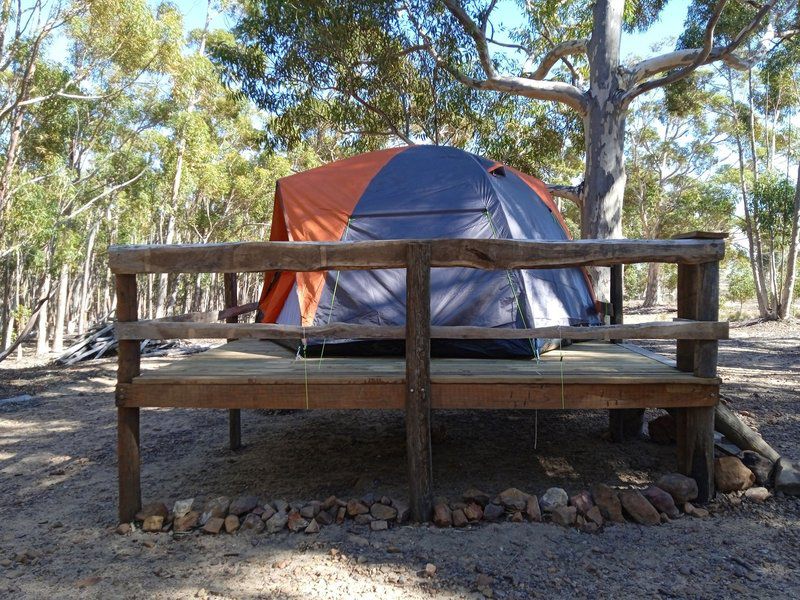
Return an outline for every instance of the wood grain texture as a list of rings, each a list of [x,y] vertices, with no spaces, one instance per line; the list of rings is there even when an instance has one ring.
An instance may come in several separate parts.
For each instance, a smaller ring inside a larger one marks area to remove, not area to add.
[[[679,319],[695,320],[697,314],[698,292],[698,270],[696,265],[678,265],[677,300],[677,315]],[[676,358],[677,368],[683,371],[691,372],[694,368],[694,342],[689,340],[677,340]]]
[[[431,246],[425,243],[413,243],[408,246],[406,281],[405,381],[406,386],[405,415],[407,466],[411,517],[417,522],[429,521],[433,508],[432,454],[430,424],[431,398],[431,372],[430,339],[431,333],[430,290]]]
[[[151,320],[158,322],[205,322],[210,323],[220,320],[224,320],[229,323],[235,323],[239,320],[227,320],[231,317],[236,317],[254,311],[258,309],[258,302],[254,302],[239,306],[235,305],[218,311],[206,311],[185,313],[180,315],[168,316]]]
[[[681,407],[676,410],[678,471],[696,480],[698,487],[698,502],[703,503],[707,502],[714,497],[714,435],[715,407],[710,405],[705,407]]]
[[[118,503],[118,515],[121,522],[130,522],[141,506],[139,408],[131,407],[118,407],[117,412],[117,449],[119,494]],[[121,322],[134,322],[138,317],[138,301],[136,275],[116,275],[116,284],[117,306],[116,310],[117,320]],[[140,347],[138,341],[124,341],[119,341],[117,380],[119,385],[127,385],[140,374]]]
[[[694,317],[700,321],[714,322],[718,319],[719,307],[719,262],[709,262],[697,266],[698,302]],[[718,350],[718,340],[699,340],[694,343],[693,371],[695,375],[701,377],[715,377],[717,372]]]
[[[675,235],[671,239],[725,239],[729,237],[728,232],[716,232],[696,230]]]
[[[225,318],[226,323],[237,323],[239,313],[234,313],[232,310],[238,307],[238,277],[236,273],[224,273],[223,278],[224,296],[225,310],[220,312],[219,318]],[[229,446],[232,452],[241,448],[241,411],[237,408],[229,409]],[[227,311],[230,311],[223,317],[221,315]]]
[[[133,323],[116,323],[115,331],[119,340],[160,339],[214,339],[292,339],[307,338],[348,339],[403,339],[407,333],[402,326],[378,326],[343,323],[333,323],[323,326],[305,327],[259,323],[219,323],[173,322],[149,320]],[[430,337],[437,339],[533,339],[610,340],[630,338],[641,339],[675,339],[706,340],[727,339],[729,335],[729,326],[727,322],[682,320],[674,321],[586,327],[570,326],[553,326],[521,329],[462,326],[435,326],[430,328]]]
[[[405,268],[407,247],[419,240],[389,240],[362,242],[246,242],[219,244],[185,245],[109,246],[109,262],[112,272],[120,274],[153,273],[253,272],[275,270],[306,271],[387,268]],[[433,267],[466,267],[486,269],[552,268],[657,262],[697,264],[721,259],[724,254],[724,241],[718,239],[529,241],[490,239],[438,239],[425,241],[431,248],[431,263]]]
[[[572,382],[563,385],[559,382],[527,384],[509,383],[476,383],[464,378],[458,383],[431,383],[431,409],[535,409],[540,410],[664,408],[692,406],[714,406],[719,396],[719,383],[642,383],[635,380],[599,384],[592,381]],[[154,407],[240,409],[380,409],[405,410],[406,382],[384,383],[308,383],[249,383],[245,384],[191,383],[180,384],[152,382],[144,386],[136,382],[132,384],[118,384],[116,405],[124,407]]]

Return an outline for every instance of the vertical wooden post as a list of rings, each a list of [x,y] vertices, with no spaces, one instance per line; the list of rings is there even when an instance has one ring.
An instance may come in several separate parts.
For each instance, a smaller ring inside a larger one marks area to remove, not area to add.
[[[414,521],[420,522],[429,520],[432,510],[432,464],[430,422],[431,391],[430,380],[430,269],[431,251],[429,243],[411,242],[408,246],[407,256],[406,297],[406,334],[405,349],[406,371],[406,404],[405,408],[407,459],[411,514]]]
[[[139,408],[117,407],[118,440],[117,445],[119,490],[119,502],[118,509],[120,522],[131,522],[141,507]],[[116,313],[118,321],[138,321],[138,306],[136,274],[116,275],[116,286],[117,302]],[[140,340],[122,340],[118,346],[118,367],[117,382],[125,384],[130,383],[140,372]]]
[[[240,409],[229,409],[229,441],[231,450],[237,450],[241,448],[241,413]],[[236,273],[224,273],[224,298],[225,308],[229,308],[238,306],[238,278]],[[238,316],[235,315],[226,318],[226,323],[238,323]]]
[[[644,421],[644,409],[609,409],[609,432],[612,441],[618,443],[630,438],[635,438],[641,435]],[[610,299],[613,311],[610,324],[624,324],[624,268],[623,264],[611,265],[610,290]],[[621,343],[622,339],[613,339],[611,343]]]
[[[679,471],[695,479],[698,485],[698,501],[706,502],[714,496],[714,432],[715,406],[677,409],[677,433],[678,467]],[[712,321],[718,320],[719,284],[719,262],[711,262],[698,265],[678,265],[678,317]],[[690,371],[698,377],[716,377],[718,346],[717,340],[686,341],[677,342],[677,367],[683,371]]]

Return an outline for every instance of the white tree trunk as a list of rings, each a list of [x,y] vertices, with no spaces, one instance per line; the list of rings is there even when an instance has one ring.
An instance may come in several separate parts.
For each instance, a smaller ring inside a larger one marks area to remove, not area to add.
[[[52,348],[53,352],[59,352],[63,351],[63,347],[65,324],[67,308],[67,302],[69,282],[69,270],[68,266],[65,262],[61,268],[59,277],[58,292],[54,330],[53,343]]]
[[[588,99],[588,111],[584,119],[586,161],[584,187],[582,191],[581,230],[583,238],[601,239],[622,237],[621,216],[626,178],[624,164],[624,147],[626,108],[621,107],[618,101],[621,91],[618,73],[620,50],[621,29],[624,0],[597,0],[594,5],[594,27],[588,46],[588,56],[590,67],[590,91]],[[594,269],[592,273],[598,298],[609,300],[609,269]]]
[[[49,300],[45,300],[42,305],[39,313],[37,325],[37,335],[36,356],[42,356],[48,354],[50,350],[48,336],[48,316]],[[51,278],[49,271],[47,269],[42,286],[42,291],[40,297],[45,297],[50,294]]]
[[[87,327],[87,318],[90,290],[90,279],[95,239],[98,232],[98,225],[95,225],[91,230],[87,240],[86,251],[84,261],[78,305],[78,333],[81,334],[85,332]]]

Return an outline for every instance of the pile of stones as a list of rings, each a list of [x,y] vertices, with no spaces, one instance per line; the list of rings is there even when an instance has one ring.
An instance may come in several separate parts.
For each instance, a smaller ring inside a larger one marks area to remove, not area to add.
[[[563,488],[552,487],[539,496],[510,487],[494,497],[475,488],[465,491],[459,500],[435,499],[432,520],[437,527],[464,527],[484,522],[548,522],[590,533],[598,532],[608,524],[632,522],[642,525],[658,525],[686,515],[702,518],[709,515],[708,511],[691,503],[699,496],[695,479],[675,473],[662,476],[656,484],[642,490],[633,489],[617,490],[601,483],[570,496]],[[176,536],[198,532],[214,535],[224,532],[276,533],[281,531],[318,533],[321,527],[350,522],[379,532],[409,521],[409,506],[402,501],[369,493],[346,501],[332,496],[324,501],[292,502],[281,500],[266,501],[254,495],[245,495],[232,499],[222,495],[202,502],[192,498],[175,502],[171,509],[163,502],[150,503],[137,513],[134,523],[123,523],[116,529],[119,534],[129,533],[137,526],[146,532],[173,532]],[[735,456],[717,459],[716,482],[721,491],[746,490],[745,495],[751,501],[762,502],[771,496],[766,488],[753,486],[759,477]]]

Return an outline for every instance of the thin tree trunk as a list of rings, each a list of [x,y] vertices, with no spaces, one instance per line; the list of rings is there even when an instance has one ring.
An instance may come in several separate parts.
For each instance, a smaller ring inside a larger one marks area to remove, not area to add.
[[[67,306],[69,283],[69,267],[65,262],[61,267],[58,286],[58,292],[52,349],[54,353],[63,351],[64,343],[63,345]]]
[[[79,306],[78,311],[78,333],[82,334],[86,331],[87,325],[87,315],[90,291],[90,279],[95,240],[100,226],[96,225],[91,229],[87,242],[83,267],[79,298],[78,302]]]
[[[661,303],[661,294],[659,274],[660,274],[660,263],[649,263],[645,295],[642,307],[651,307]]]
[[[796,184],[792,215],[792,231],[786,263],[786,272],[781,293],[778,309],[778,316],[782,319],[792,316],[791,312],[794,296],[794,289],[797,279],[797,266],[798,252],[800,252],[800,163],[798,166],[798,178]]]
[[[49,353],[49,342],[47,333],[48,327],[48,311],[51,281],[51,277],[47,264],[45,267],[45,276],[42,285],[42,291],[39,298],[44,298],[40,306],[39,310],[37,326],[37,339],[36,352],[37,356],[42,356]]]

